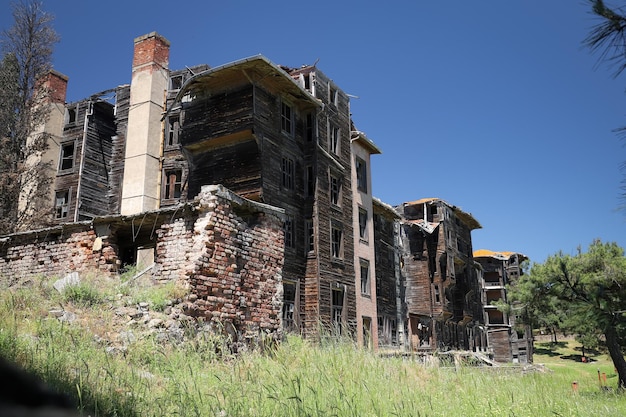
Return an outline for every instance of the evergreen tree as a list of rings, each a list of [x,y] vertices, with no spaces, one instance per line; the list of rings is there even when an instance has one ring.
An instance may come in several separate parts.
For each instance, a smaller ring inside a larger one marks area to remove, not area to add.
[[[614,243],[606,243],[596,240],[590,246],[586,253],[580,252],[574,256],[558,253],[549,257],[543,264],[534,264],[528,275],[522,275],[517,283],[509,288],[511,297],[526,307],[532,316],[561,317],[558,326],[562,329],[583,337],[587,347],[596,343],[606,345],[619,377],[619,388],[626,388],[626,362],[624,358],[623,349],[626,332],[626,260],[623,249]]]

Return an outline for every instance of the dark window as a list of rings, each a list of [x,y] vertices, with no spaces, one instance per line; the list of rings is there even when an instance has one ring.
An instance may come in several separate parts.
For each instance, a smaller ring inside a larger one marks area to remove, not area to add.
[[[312,219],[309,219],[305,220],[305,231],[306,235],[305,248],[306,248],[305,252],[308,252],[314,250],[314,244],[315,240],[314,231],[313,221]]]
[[[298,328],[298,283],[295,281],[283,280],[283,289],[284,293],[282,313],[283,325],[284,328],[289,331],[296,331]]]
[[[284,241],[285,247],[292,248],[294,247],[294,226],[293,221],[291,217],[288,217],[285,221],[283,226],[284,230]]]
[[[330,200],[332,204],[336,205],[340,205],[341,189],[341,180],[340,178],[333,175],[331,175],[330,178]]]
[[[182,171],[180,170],[165,171],[165,182],[164,199],[180,199],[182,192]]]
[[[367,193],[368,189],[367,184],[367,166],[365,161],[357,157],[356,162],[357,186],[360,191]]]
[[[287,189],[294,189],[294,163],[291,159],[282,157],[282,186]]]
[[[67,109],[67,124],[74,124],[76,121],[77,113],[77,109],[76,107],[72,107]]]
[[[310,165],[306,167],[306,184],[305,195],[308,196],[314,196],[315,192],[315,179],[316,181],[314,167]]]
[[[340,129],[336,127],[331,125],[329,135],[330,133],[329,144],[329,151],[335,154],[338,155],[340,151]]]
[[[332,288],[331,307],[331,317],[333,325],[338,332],[341,333],[343,321],[344,301],[344,292],[343,288]]]
[[[73,168],[74,164],[74,154],[75,148],[74,141],[70,143],[62,144],[61,147],[60,163],[59,170],[63,171],[64,170],[68,170]]]
[[[177,75],[170,78],[172,79],[170,81],[171,85],[171,89],[174,90],[178,90],[182,87],[183,81],[183,76],[181,75]]]
[[[362,295],[370,295],[371,291],[369,263],[367,260],[361,259],[360,262],[360,267],[361,287],[361,291]]]
[[[367,220],[368,214],[366,210],[362,208],[359,208],[359,237],[362,239],[366,240],[367,238]]]
[[[293,129],[293,114],[291,106],[283,102],[281,105],[281,127],[282,131],[291,135],[293,132],[292,127]]]
[[[331,227],[331,256],[338,259],[342,257],[343,248],[342,241],[342,236],[343,232],[341,226],[337,224],[333,224]]]
[[[439,288],[437,284],[435,284],[434,287],[434,288],[435,301],[438,305],[441,301]]]
[[[331,86],[329,88],[329,102],[334,105],[337,105],[337,89]]]
[[[68,217],[69,209],[69,190],[64,190],[55,192],[55,219],[64,219]]]
[[[313,141],[315,137],[315,115],[312,113],[308,113],[306,116],[306,133],[305,131],[307,141]]]
[[[169,118],[168,129],[168,135],[167,146],[173,146],[179,144],[179,140],[180,120],[179,116],[173,116]]]

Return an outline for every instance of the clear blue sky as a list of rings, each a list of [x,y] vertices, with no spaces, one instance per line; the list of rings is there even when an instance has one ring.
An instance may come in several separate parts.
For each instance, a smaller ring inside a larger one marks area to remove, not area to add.
[[[616,77],[580,44],[595,21],[583,0],[539,0],[341,1],[160,1],[128,0],[124,1],[44,0],[44,8],[55,16],[54,26],[61,38],[54,55],[54,68],[69,76],[68,101],[74,101],[130,81],[133,38],[155,30],[171,41],[170,68],[177,69],[203,63],[216,66],[261,53],[275,63],[294,67],[315,63],[347,93],[359,97],[352,100],[353,118],[358,129],[363,131],[384,151],[372,160],[374,195],[392,205],[425,197],[438,197],[471,213],[484,227],[473,232],[473,248],[522,252],[538,263],[557,251],[574,254],[579,245],[585,249],[595,237],[626,247],[626,211],[620,211],[620,165],[626,158],[626,149],[613,130],[626,124],[626,76]],[[0,30],[12,25],[8,0],[0,0]]]

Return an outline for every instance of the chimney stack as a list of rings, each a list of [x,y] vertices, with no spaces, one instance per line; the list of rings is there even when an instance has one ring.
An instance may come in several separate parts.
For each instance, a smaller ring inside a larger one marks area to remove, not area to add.
[[[162,131],[161,117],[165,107],[165,93],[168,87],[169,73],[168,65],[170,44],[168,40],[154,32],[139,37],[134,40],[134,49],[127,133],[121,208],[121,214],[128,215],[159,209],[160,160]]]

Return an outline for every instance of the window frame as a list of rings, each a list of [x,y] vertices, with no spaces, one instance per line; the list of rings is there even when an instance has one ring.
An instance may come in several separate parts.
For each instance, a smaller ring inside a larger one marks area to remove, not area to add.
[[[285,248],[292,249],[295,247],[295,228],[294,221],[292,216],[287,215],[283,224],[284,240],[284,244]]]
[[[180,130],[181,118],[179,114],[168,117],[168,122],[167,127],[168,127],[166,147],[169,148],[178,147],[180,144]]]
[[[329,176],[329,200],[332,206],[341,207],[342,193],[342,185],[343,181],[341,177],[337,175],[330,171]]]
[[[163,178],[164,176],[163,184],[163,200],[169,201],[173,201],[180,200],[183,195],[183,170],[180,168],[168,168],[163,170]],[[174,182],[170,182],[173,175],[180,175],[180,179],[176,178]],[[177,187],[178,185],[178,196],[176,196]],[[173,192],[173,196],[171,195]]]
[[[331,220],[330,237],[330,254],[332,260],[343,260],[344,254],[344,246],[343,242],[344,238],[343,233],[343,226],[339,221]]]
[[[293,159],[283,155],[281,165],[281,185],[283,189],[294,190],[295,184],[295,163]]]
[[[54,216],[55,220],[60,220],[69,218],[69,211],[71,199],[71,189],[67,188],[69,189],[56,190],[55,193]],[[64,201],[59,205],[59,195],[64,194]],[[63,213],[63,209],[65,209],[64,214]]]
[[[333,124],[329,122],[329,130],[328,134],[329,140],[329,152],[335,155],[339,156],[341,151],[341,129]]]
[[[58,168],[58,172],[63,173],[72,172],[75,166],[76,160],[76,141],[67,141],[60,144],[59,163]],[[71,156],[67,156],[63,150],[71,146],[72,149]],[[71,162],[71,166],[64,169],[64,162],[69,160]]]
[[[355,167],[357,179],[357,189],[367,194],[368,190],[368,183],[367,166],[367,162],[363,159],[357,156],[355,162]]]
[[[363,207],[359,205],[358,210],[359,236],[360,240],[366,242],[368,241],[368,220],[369,214],[367,210]]]
[[[359,258],[360,273],[361,295],[364,296],[371,297],[371,274],[370,263],[368,259]],[[365,276],[363,275],[365,270]]]
[[[307,218],[304,223],[305,239],[304,244],[305,250],[305,254],[315,250],[315,236],[313,218]]]
[[[295,117],[295,112],[293,106],[289,103],[283,100],[281,100],[280,122],[281,132],[293,138],[294,133]]]

